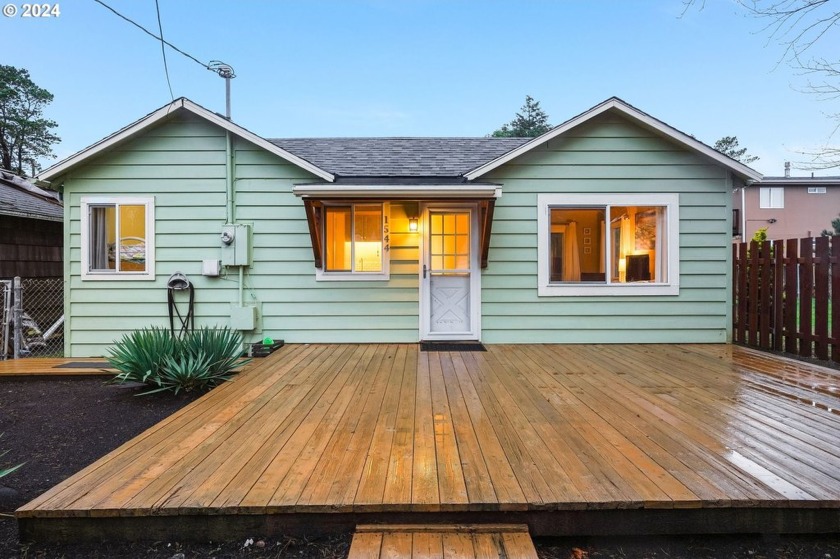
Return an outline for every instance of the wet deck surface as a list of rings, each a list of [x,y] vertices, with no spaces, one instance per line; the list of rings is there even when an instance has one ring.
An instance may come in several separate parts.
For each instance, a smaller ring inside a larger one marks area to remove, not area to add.
[[[728,345],[496,345],[483,352],[420,352],[416,345],[348,345],[292,345],[253,363],[245,373],[167,419],[18,510],[18,516],[34,531],[38,519],[219,516],[327,513],[553,511],[838,508],[840,500],[840,372]]]

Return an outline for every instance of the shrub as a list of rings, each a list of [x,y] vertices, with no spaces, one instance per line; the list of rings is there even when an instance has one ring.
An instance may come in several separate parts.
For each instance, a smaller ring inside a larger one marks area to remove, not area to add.
[[[120,371],[112,381],[117,383],[140,382],[154,388],[144,394],[170,390],[174,392],[209,389],[231,378],[233,371],[248,361],[240,359],[242,338],[240,333],[229,328],[203,328],[189,332],[181,338],[175,338],[166,328],[150,327],[127,334],[109,350],[108,364]]]

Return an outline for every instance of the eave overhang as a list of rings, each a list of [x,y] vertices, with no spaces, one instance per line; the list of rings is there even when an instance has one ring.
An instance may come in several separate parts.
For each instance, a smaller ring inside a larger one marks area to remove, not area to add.
[[[296,196],[307,199],[370,199],[393,200],[480,200],[495,199],[501,197],[501,188],[498,184],[480,183],[440,184],[419,184],[415,185],[407,184],[331,184],[317,183],[315,184],[301,184],[293,186],[293,192]]]
[[[474,202],[478,205],[480,261],[482,270],[488,266],[489,249],[495,203],[501,195],[501,187],[496,184],[463,183],[459,184],[422,184],[418,185],[406,184],[396,185],[390,184],[327,184],[319,183],[294,185],[293,190],[294,194],[303,200],[313,252],[315,267],[321,270],[323,265],[323,233],[322,210],[325,201],[343,200],[348,201],[391,201],[396,200]]]

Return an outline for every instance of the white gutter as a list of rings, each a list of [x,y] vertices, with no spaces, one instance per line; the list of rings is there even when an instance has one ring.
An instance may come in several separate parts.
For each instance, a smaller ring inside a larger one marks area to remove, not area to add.
[[[297,196],[303,198],[377,198],[400,199],[453,199],[500,198],[502,193],[500,185],[490,184],[400,185],[352,185],[330,184],[302,184],[293,186],[293,193]]]
[[[741,187],[741,223],[741,242],[746,242],[746,212],[745,195],[746,185]]]

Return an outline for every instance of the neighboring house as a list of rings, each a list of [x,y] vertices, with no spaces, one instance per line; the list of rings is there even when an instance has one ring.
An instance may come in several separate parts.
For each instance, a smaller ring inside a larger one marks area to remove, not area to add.
[[[58,277],[63,276],[62,250],[63,240],[63,208],[57,193],[42,189],[7,171],[0,170],[0,279],[8,279],[18,276],[25,278]]]
[[[785,163],[785,176],[777,177],[765,177],[760,181],[743,188],[736,189],[733,193],[733,236],[738,240],[751,240],[756,231],[761,228],[767,228],[767,238],[771,240],[795,239],[820,236],[823,230],[833,231],[831,222],[840,216],[840,177],[790,177],[790,163]]]
[[[452,138],[265,139],[183,98],[175,101],[43,172],[40,177],[62,188],[67,209],[66,356],[95,356],[127,331],[153,324],[168,324],[166,284],[171,273],[184,272],[194,284],[197,324],[232,324],[253,341],[268,336],[292,342],[416,342],[420,340],[479,340],[489,343],[727,342],[731,328],[731,191],[761,174],[620,100],[613,97],[534,139]]]

